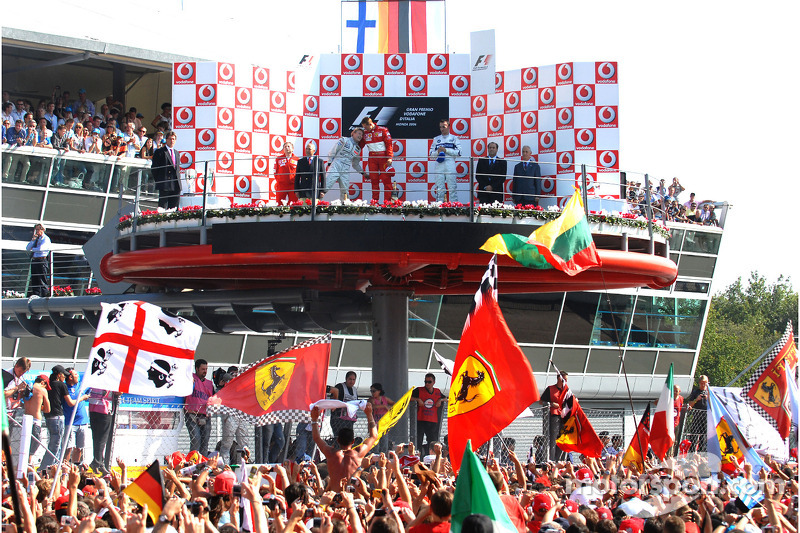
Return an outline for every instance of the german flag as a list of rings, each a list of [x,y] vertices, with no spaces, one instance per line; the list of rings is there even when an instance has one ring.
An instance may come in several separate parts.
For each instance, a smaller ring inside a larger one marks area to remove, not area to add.
[[[601,264],[584,211],[579,191],[577,189],[558,218],[541,226],[528,237],[515,234],[496,234],[485,242],[481,249],[496,254],[507,255],[525,267],[539,269],[557,269],[571,276],[575,275],[587,269]]]
[[[165,502],[165,495],[162,476],[159,461],[156,460],[134,481],[122,491],[142,506],[147,505],[148,512],[154,523],[157,523],[158,518],[162,511],[163,506]]]

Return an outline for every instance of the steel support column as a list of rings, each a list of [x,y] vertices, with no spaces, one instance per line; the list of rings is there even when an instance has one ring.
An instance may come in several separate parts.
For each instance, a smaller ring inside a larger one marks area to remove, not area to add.
[[[408,303],[411,292],[405,291],[375,290],[368,292],[372,298],[373,329],[372,346],[372,370],[373,380],[382,384],[387,396],[397,401],[409,388],[408,381]],[[393,442],[409,442],[408,411],[402,418],[389,432],[389,439]]]

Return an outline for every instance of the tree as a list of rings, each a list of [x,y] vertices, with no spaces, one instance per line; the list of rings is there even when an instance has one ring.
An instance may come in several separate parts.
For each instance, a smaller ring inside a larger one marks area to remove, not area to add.
[[[775,283],[770,283],[755,271],[750,274],[747,286],[743,284],[741,278],[713,297],[704,335],[696,373],[708,375],[712,385],[725,386],[751,363],[774,344],[784,332],[787,322],[791,321],[797,335],[798,293],[793,290],[790,278],[781,275]],[[745,374],[735,385],[741,386],[749,375]]]

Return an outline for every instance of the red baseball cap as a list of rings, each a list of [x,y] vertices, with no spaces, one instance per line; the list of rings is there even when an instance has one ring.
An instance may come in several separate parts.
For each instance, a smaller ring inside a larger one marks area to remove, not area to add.
[[[574,513],[579,511],[579,507],[578,503],[572,500],[567,500],[564,504],[564,508],[570,512],[570,513]]]
[[[535,496],[533,502],[533,508],[534,512],[544,513],[552,508],[552,499],[548,494],[540,493]]]
[[[236,483],[236,475],[231,471],[224,471],[217,475],[214,480],[214,494],[232,494],[234,484]]]
[[[644,524],[642,519],[636,518],[627,518],[620,523],[618,530],[619,532],[634,533],[641,533],[643,529]]]
[[[593,476],[592,471],[585,467],[579,469],[576,473],[576,478],[581,481],[593,481]]]
[[[49,381],[49,376],[45,374],[42,374],[38,375],[35,381],[37,380],[44,383],[45,386],[47,390],[51,390],[51,387]]]
[[[598,515],[601,520],[604,519],[613,520],[613,514],[610,509],[609,509],[605,507],[599,507],[595,509],[598,514]]]

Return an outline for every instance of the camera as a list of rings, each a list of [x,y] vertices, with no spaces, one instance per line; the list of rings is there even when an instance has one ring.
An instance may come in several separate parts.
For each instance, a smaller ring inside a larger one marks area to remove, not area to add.
[[[314,517],[314,510],[310,508],[307,508],[304,513],[303,517],[303,521],[306,521]]]
[[[386,516],[386,509],[384,508],[378,508],[377,510],[376,508],[373,514],[373,517],[381,517]]]
[[[199,516],[203,506],[202,502],[191,501],[186,503],[186,506],[193,516]]]
[[[271,497],[262,501],[262,504],[269,509],[272,510],[279,508],[280,504],[279,500],[276,499]],[[313,516],[313,511],[312,514]]]
[[[235,484],[234,486],[233,484],[231,495],[234,497],[241,497],[242,493],[241,486],[240,484]]]
[[[79,524],[76,518],[72,516],[66,515],[65,515],[61,517],[60,524],[63,526],[75,527]]]

